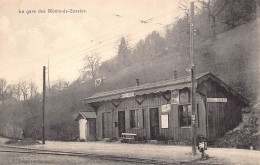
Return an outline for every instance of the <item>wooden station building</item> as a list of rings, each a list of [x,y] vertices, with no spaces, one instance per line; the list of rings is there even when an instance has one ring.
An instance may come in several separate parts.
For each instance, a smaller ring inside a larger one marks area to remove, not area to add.
[[[184,77],[164,81],[136,86],[107,92],[97,93],[90,97],[84,99],[85,104],[94,110],[91,112],[80,112],[76,119],[88,120],[88,113],[91,119],[86,123],[86,127],[92,131],[84,131],[89,133],[86,137],[95,137],[99,139],[115,137],[119,137],[124,133],[133,133],[139,136],[144,136],[148,139],[155,139],[160,135],[164,135],[172,138],[176,140],[191,140],[191,124],[192,120],[191,99],[191,81],[190,77]],[[242,107],[248,106],[248,101],[229,86],[211,73],[196,74],[196,115],[195,114],[197,134],[206,135],[211,142],[224,135],[224,133],[238,125],[242,120]]]

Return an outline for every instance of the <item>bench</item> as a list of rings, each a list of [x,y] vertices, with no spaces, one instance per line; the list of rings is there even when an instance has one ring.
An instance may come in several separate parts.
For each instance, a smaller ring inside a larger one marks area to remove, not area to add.
[[[134,140],[137,135],[138,134],[128,133],[122,133],[122,137],[123,139]]]

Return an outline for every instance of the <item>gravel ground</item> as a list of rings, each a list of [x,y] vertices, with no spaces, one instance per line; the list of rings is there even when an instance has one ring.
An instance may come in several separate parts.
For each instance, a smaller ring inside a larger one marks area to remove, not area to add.
[[[5,144],[8,140],[9,142],[9,139],[1,137],[0,138],[0,144]]]
[[[193,157],[191,153],[191,147],[185,146],[173,146],[165,145],[143,144],[130,144],[122,143],[92,142],[62,142],[46,141],[46,145],[34,145],[29,147],[31,148],[44,149],[62,151],[80,152],[97,154],[98,155],[107,155],[123,157],[130,157],[144,159],[149,159],[161,161],[174,162],[192,161],[200,158],[200,155]]]
[[[38,165],[45,164],[52,165],[56,164],[63,165],[74,165],[72,164],[81,165],[87,165],[85,164],[94,165],[130,165],[135,164],[137,163],[133,163],[118,161],[105,160],[89,157],[77,157],[73,156],[53,155],[44,155],[38,154],[18,153],[6,153],[0,152],[0,165]]]
[[[207,160],[197,160],[200,158],[200,154],[197,154],[194,158],[191,154],[191,146],[177,146],[167,145],[145,144],[129,144],[117,142],[110,143],[106,142],[64,142],[50,141],[46,141],[45,145],[41,145],[22,146],[36,149],[47,150],[76,152],[80,153],[93,154],[100,156],[107,156],[105,157],[113,156],[122,158],[126,158],[147,159],[167,162],[171,162],[185,164],[191,164],[188,162],[192,162],[194,164],[245,164],[260,165],[260,151],[250,150],[237,149],[221,148],[209,148],[206,152],[211,158]]]

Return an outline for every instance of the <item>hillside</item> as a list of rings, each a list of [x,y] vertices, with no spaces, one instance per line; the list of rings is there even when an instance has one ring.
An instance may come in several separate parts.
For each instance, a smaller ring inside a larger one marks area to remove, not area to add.
[[[257,87],[256,75],[258,75],[258,42],[256,34],[258,34],[257,21],[253,21],[226,32],[222,33],[217,36],[217,41],[215,42],[208,40],[200,44],[195,50],[195,57],[196,73],[211,72],[217,76],[240,93],[251,100],[256,99],[256,94],[255,90]],[[101,75],[106,77],[105,83],[104,87],[99,87],[96,91],[103,91],[116,89],[135,85],[135,78],[139,78],[141,84],[154,82],[172,78],[173,74],[172,72],[175,67],[178,72],[178,76],[187,76],[189,72],[185,71],[188,66],[188,58],[186,57],[179,59],[175,57],[179,55],[175,55],[173,56],[166,56],[148,59],[131,65],[122,69],[115,74],[107,75]]]
[[[174,52],[167,54],[163,54],[159,56],[152,56],[141,59],[117,70],[117,72],[112,71],[100,72],[100,75],[106,78],[103,86],[93,87],[90,81],[82,84],[75,81],[72,85],[62,91],[52,92],[47,92],[46,107],[46,135],[47,139],[56,140],[76,140],[78,136],[78,123],[74,121],[75,116],[80,110],[84,110],[82,99],[95,93],[100,92],[123,88],[135,85],[135,79],[140,78],[140,84],[155,82],[167,79],[171,79],[173,75],[172,71],[175,67],[179,77],[186,76],[189,74],[186,70],[188,66],[188,55],[181,52]],[[247,98],[253,105],[257,95],[257,77],[259,77],[258,60],[259,44],[258,40],[260,35],[258,30],[259,18],[217,35],[217,40],[213,42],[211,39],[202,41],[196,44],[195,53],[195,57],[196,73],[211,72],[221,79]],[[4,129],[7,124],[18,126],[24,129],[24,136],[28,137],[41,138],[41,100],[28,100],[18,103],[7,105],[5,109],[1,109],[1,128],[0,132],[3,133]],[[131,59],[139,57],[132,56]],[[19,120],[12,120],[15,118],[19,118]]]

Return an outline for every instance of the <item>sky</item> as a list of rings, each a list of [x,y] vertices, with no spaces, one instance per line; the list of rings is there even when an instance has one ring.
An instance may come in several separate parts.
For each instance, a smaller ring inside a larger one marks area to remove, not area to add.
[[[59,79],[63,79],[71,82],[80,76],[80,71],[84,64],[84,57],[93,53],[98,53],[102,61],[108,60],[116,55],[119,42],[121,37],[125,37],[128,41],[131,47],[134,47],[136,43],[154,30],[159,32],[163,36],[166,26],[172,23],[179,16],[183,15],[179,7],[179,0],[76,0],[78,1],[65,0],[0,0],[0,78],[6,79],[8,84],[15,83],[23,80],[36,82],[38,86],[42,85],[43,66],[47,67],[49,62],[49,71],[50,83],[53,84]],[[48,13],[48,9],[59,10],[68,10],[72,9],[86,11],[81,13]],[[147,23],[142,23],[142,21],[147,21]]]

